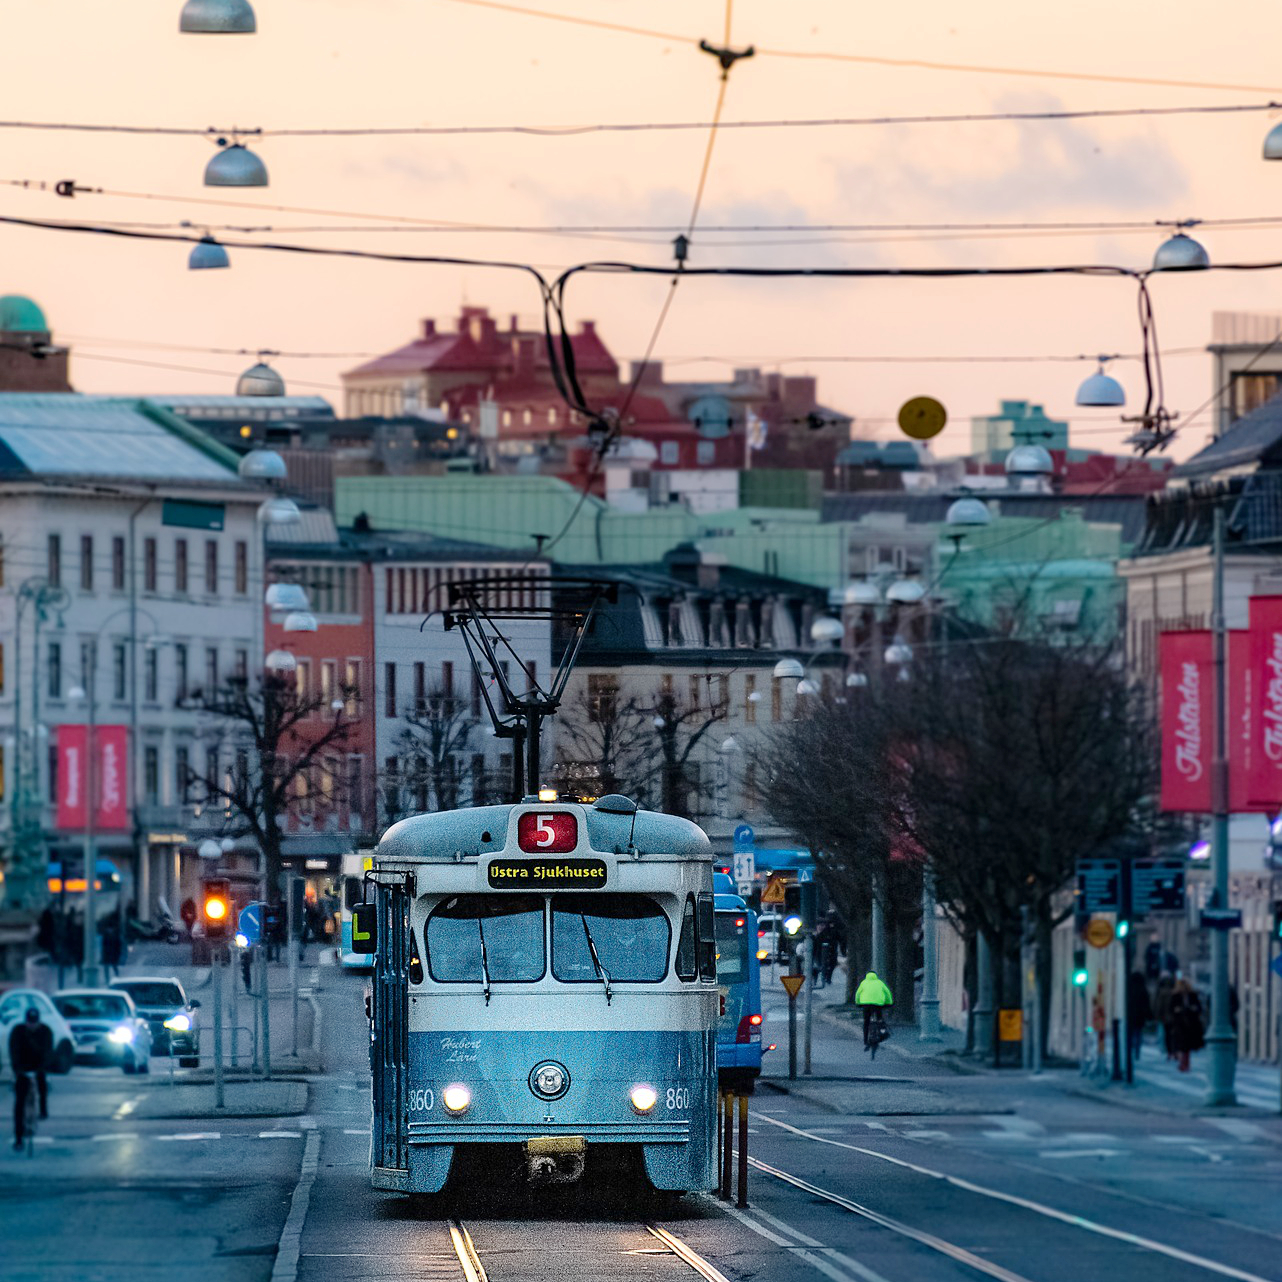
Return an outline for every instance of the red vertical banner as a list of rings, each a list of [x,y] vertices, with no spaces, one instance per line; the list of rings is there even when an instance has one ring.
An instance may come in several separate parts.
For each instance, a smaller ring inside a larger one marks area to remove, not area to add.
[[[95,799],[95,828],[104,831],[120,831],[129,829],[127,739],[127,727],[108,725],[94,728],[94,753],[96,760]]]
[[[1211,635],[1209,631],[1162,632],[1159,636],[1159,656],[1161,687],[1161,809],[1184,812],[1209,812],[1212,804],[1213,694]]]
[[[77,725],[63,725],[58,727],[56,744],[58,761],[56,811],[56,828],[61,829],[77,829],[85,827],[87,782],[86,755],[86,727]]]
[[[1251,632],[1236,629],[1228,634],[1228,706],[1227,751],[1229,766],[1229,807],[1231,813],[1242,813],[1258,808],[1251,803],[1250,787],[1254,749],[1254,727],[1255,707],[1252,695],[1254,680]]]
[[[1255,808],[1282,808],[1282,597],[1251,597],[1250,603],[1252,735],[1252,748],[1247,786],[1249,799]]]

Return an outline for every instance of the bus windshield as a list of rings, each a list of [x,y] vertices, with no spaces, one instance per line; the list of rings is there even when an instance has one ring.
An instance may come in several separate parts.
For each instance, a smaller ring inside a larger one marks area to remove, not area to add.
[[[654,900],[638,895],[563,895],[552,897],[552,932],[553,974],[559,981],[574,983],[600,983],[602,979],[592,955],[589,938],[595,946],[601,969],[610,982],[660,982],[667,973],[670,932],[667,916]]]
[[[464,895],[450,898],[437,906],[428,917],[425,935],[427,960],[431,977],[438,982],[504,983],[538,981],[545,972],[543,899],[505,895]]]
[[[715,934],[717,949],[717,978],[722,983],[735,984],[744,982],[748,974],[749,946],[746,911],[731,912],[717,911],[715,919]]]

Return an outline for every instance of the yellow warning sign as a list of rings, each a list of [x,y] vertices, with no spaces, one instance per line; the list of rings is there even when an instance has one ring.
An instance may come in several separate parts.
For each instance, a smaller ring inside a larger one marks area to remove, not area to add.
[[[920,440],[928,440],[939,434],[947,424],[947,414],[943,405],[932,397],[920,396],[909,400],[899,409],[898,420],[901,431],[911,439]]]
[[[780,979],[788,993],[790,1001],[795,999],[798,993],[805,981],[805,975],[781,975]]]
[[[1023,1038],[1023,1012],[1019,1009],[1001,1009],[999,1013],[999,1041],[1004,1042],[1021,1042]]]
[[[785,904],[785,884],[781,876],[773,875],[768,878],[767,884],[763,891],[761,900],[762,904]]]
[[[1114,927],[1108,920],[1100,918],[1094,918],[1089,923],[1086,930],[1086,940],[1092,946],[1099,949],[1106,948],[1114,939]]]

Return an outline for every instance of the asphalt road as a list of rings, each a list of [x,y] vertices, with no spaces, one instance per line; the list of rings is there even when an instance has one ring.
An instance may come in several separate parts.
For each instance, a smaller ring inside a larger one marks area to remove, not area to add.
[[[1282,1282],[1282,1123],[1258,1110],[1213,1117],[1147,1112],[1065,1093],[1071,1079],[1033,1079],[1022,1073],[963,1075],[906,1054],[910,1033],[898,1033],[873,1063],[847,1029],[817,1021],[812,1081],[766,1083],[752,1100],[750,1208],[742,1211],[700,1194],[675,1209],[648,1202],[624,1183],[540,1197],[475,1183],[431,1205],[371,1190],[368,1181],[369,1108],[362,978],[329,967],[307,977],[318,982],[325,1072],[240,1097],[230,1113],[258,1107],[260,1116],[212,1116],[212,1087],[157,1060],[150,1080],[79,1067],[55,1087],[34,1159],[8,1153],[0,1163],[0,1222],[5,1282],[111,1282],[148,1277],[323,1282],[465,1278],[468,1246],[493,1282],[522,1280],[710,1278],[912,1282],[983,1276],[1026,1282],[1189,1282],[1214,1276]],[[770,993],[766,1028],[781,1043],[783,1005]],[[787,1074],[783,1045],[770,1072]]]

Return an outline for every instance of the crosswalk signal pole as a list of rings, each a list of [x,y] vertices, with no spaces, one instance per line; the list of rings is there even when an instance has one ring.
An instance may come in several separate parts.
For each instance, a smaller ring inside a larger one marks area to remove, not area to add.
[[[213,992],[214,1019],[213,1040],[215,1098],[215,1109],[222,1110],[225,1106],[223,1064],[223,1027],[222,976],[223,968],[221,955],[222,949],[221,945],[215,944],[211,954],[211,973]]]

